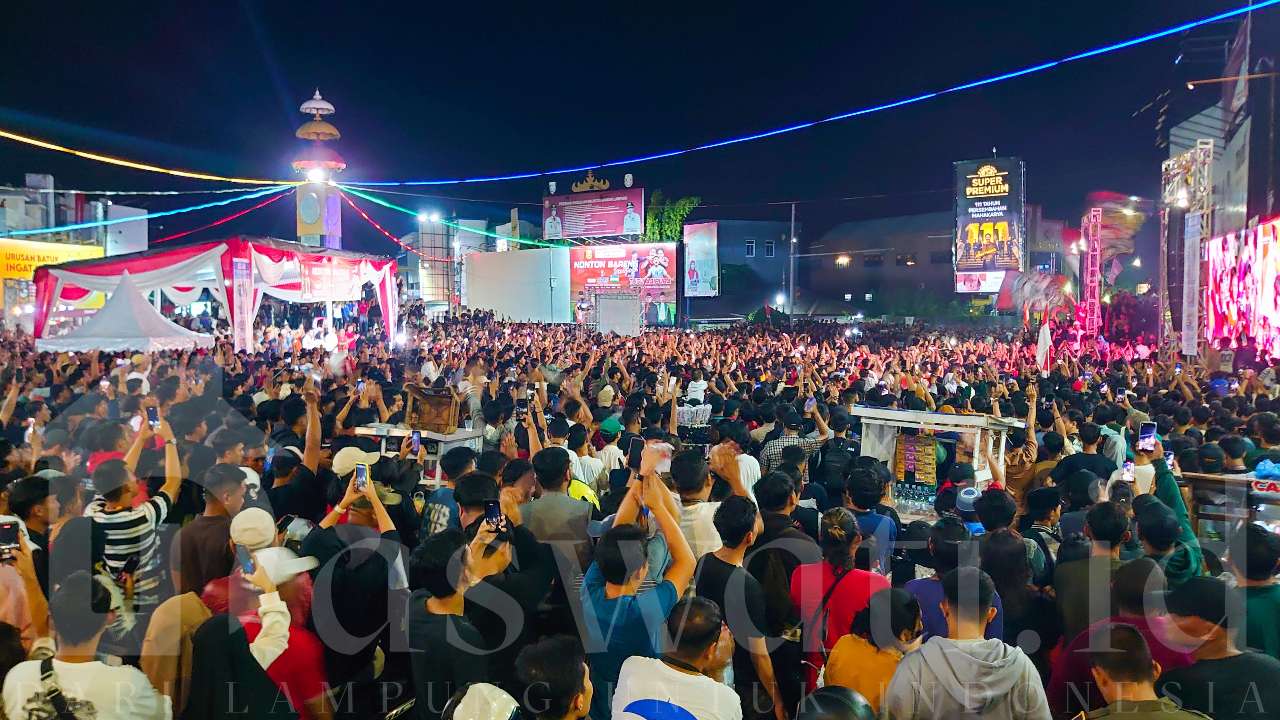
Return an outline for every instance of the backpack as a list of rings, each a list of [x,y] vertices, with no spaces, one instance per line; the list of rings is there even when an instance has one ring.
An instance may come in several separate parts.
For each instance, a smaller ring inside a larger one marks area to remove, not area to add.
[[[829,495],[838,499],[844,495],[844,481],[855,457],[847,439],[836,437],[829,440],[823,445],[820,463],[814,472],[814,479],[825,487]]]

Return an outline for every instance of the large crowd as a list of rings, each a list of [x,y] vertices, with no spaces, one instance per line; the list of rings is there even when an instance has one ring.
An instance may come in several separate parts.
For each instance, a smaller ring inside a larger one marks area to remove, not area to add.
[[[1192,526],[1183,474],[1280,477],[1280,391],[1272,364],[1224,347],[1186,358],[1141,343],[1041,346],[1019,332],[866,324],[743,325],[715,331],[650,330],[637,337],[599,336],[586,327],[505,323],[480,313],[433,321],[418,311],[404,336],[386,339],[361,307],[338,332],[264,328],[256,353],[238,353],[223,339],[211,351],[36,353],[29,337],[0,337],[0,718],[418,718],[425,720],[824,719],[1155,717],[1280,718],[1280,535],[1246,513],[1259,498],[1241,493],[1216,540],[1201,542]],[[951,432],[934,432],[931,513],[907,512],[897,499],[902,481],[892,457],[871,448],[860,407],[1014,419],[1005,445]],[[479,437],[439,452],[432,436],[386,430],[417,422],[423,396],[443,398],[456,426]]]

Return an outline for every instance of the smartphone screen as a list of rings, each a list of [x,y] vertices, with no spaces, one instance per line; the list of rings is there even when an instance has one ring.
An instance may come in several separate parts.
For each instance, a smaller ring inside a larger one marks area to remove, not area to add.
[[[1137,449],[1144,452],[1150,452],[1154,450],[1155,446],[1156,426],[1156,422],[1143,422],[1140,427],[1137,444]]]
[[[19,526],[17,521],[5,521],[0,524],[0,549],[13,549],[19,547]]]
[[[147,420],[153,430],[158,429],[160,422],[158,412],[158,408],[154,406],[149,406],[146,410]]]
[[[110,385],[109,381],[105,379],[102,379],[99,384],[100,389],[104,392],[109,389]]]
[[[363,393],[365,390],[365,380],[358,380],[356,384],[356,391],[359,393]]]
[[[1172,451],[1166,451],[1164,454],[1165,464],[1172,468],[1174,462],[1175,456]]]
[[[268,447],[264,461],[264,470],[269,471],[272,465],[276,450],[274,447]]]
[[[499,500],[487,500],[485,503],[485,521],[495,530],[499,529],[502,522],[503,516]]]
[[[1183,367],[1181,362],[1177,362],[1175,365],[1175,375],[1181,375]]]
[[[251,554],[245,546],[236,544],[236,553],[237,561],[243,574],[247,576],[252,575],[256,572],[256,565]]]
[[[367,488],[368,474],[368,465],[358,464],[355,468],[355,488],[359,491],[363,492]]]
[[[668,392],[674,391],[676,385],[677,379],[674,375],[668,378]]]
[[[633,470],[638,471],[641,466],[641,460],[644,447],[644,440],[640,437],[632,437],[628,450],[628,467]]]
[[[1123,466],[1122,475],[1123,478],[1126,482],[1133,483],[1135,478],[1134,462],[1130,461],[1126,461]]]
[[[807,413],[812,412],[816,407],[817,403],[816,398],[810,397],[805,401],[804,408],[804,412]]]
[[[420,452],[421,448],[421,432],[417,430],[413,430],[411,437],[411,444],[412,452],[416,454]]]

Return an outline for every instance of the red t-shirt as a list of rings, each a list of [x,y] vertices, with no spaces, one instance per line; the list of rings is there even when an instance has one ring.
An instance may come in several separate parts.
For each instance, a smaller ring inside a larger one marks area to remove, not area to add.
[[[322,695],[326,688],[323,645],[312,632],[296,625],[291,625],[287,649],[267,668],[267,674],[272,681],[284,694],[302,719],[309,720],[314,717],[307,710],[304,702]],[[260,620],[254,615],[240,618],[249,642],[254,642],[261,629]]]
[[[827,618],[824,645],[829,652],[841,637],[849,633],[853,618],[869,604],[869,598],[873,593],[891,588],[889,580],[884,576],[864,570],[853,569],[847,572],[825,606]],[[817,632],[811,628],[819,614],[818,606],[836,578],[835,570],[829,562],[820,562],[798,566],[791,576],[791,599],[800,612],[800,619],[804,624],[806,659],[818,668],[824,664],[816,642]],[[816,678],[816,672],[809,668],[809,682],[812,689]]]

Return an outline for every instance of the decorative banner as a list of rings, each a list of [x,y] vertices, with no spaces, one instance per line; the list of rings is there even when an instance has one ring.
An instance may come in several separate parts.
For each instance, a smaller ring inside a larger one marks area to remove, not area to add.
[[[956,230],[954,251],[957,293],[991,293],[999,291],[1004,271],[1022,269],[1025,252],[1024,165],[1019,158],[995,158],[954,163],[956,186]]]
[[[233,257],[232,262],[233,332],[234,348],[236,352],[252,352],[254,348],[254,330],[253,325],[255,305],[253,298],[252,272],[250,260],[246,258]]]
[[[571,298],[580,322],[592,316],[595,295],[627,292],[639,294],[646,325],[672,325],[675,320],[676,289],[675,284],[676,252],[675,243],[649,243],[584,246],[576,246],[569,249]]]
[[[937,485],[935,442],[933,436],[899,434],[896,450],[896,476],[899,481],[931,485]]]
[[[356,300],[360,297],[361,275],[358,261],[335,257],[301,258],[300,270],[301,284],[301,302],[340,301]]]
[[[686,297],[716,297],[720,295],[719,282],[718,249],[718,223],[712,222],[684,225],[683,240],[685,247],[684,293]]]
[[[1197,213],[1189,213],[1186,217],[1184,231],[1181,344],[1182,355],[1194,357],[1198,355],[1198,348],[1200,313],[1201,227],[1201,215]]]
[[[543,240],[643,234],[645,229],[644,220],[645,213],[643,188],[624,189],[544,197],[543,220]]]

